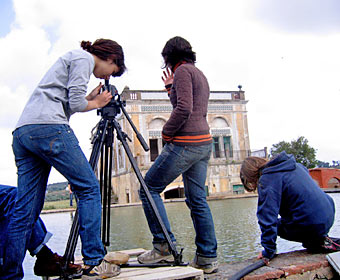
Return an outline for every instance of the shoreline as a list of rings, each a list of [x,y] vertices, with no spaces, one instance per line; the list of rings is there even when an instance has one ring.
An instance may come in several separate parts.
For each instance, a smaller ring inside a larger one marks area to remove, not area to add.
[[[220,200],[230,199],[247,198],[256,197],[259,195],[255,194],[239,194],[237,195],[215,195],[209,196],[207,197],[207,201]],[[61,209],[58,209],[42,210],[41,214],[63,213],[66,212],[75,212],[77,208],[65,208]],[[128,207],[142,206],[142,202],[135,202],[135,203],[115,204],[111,204],[111,208]],[[185,202],[185,198],[177,198],[175,199],[170,199],[164,200],[164,203],[168,203]]]
[[[207,201],[220,200],[230,199],[249,198],[255,197],[259,196],[256,194],[249,193],[245,194],[239,194],[235,195],[231,194],[219,195],[215,195],[207,196]],[[41,214],[61,213],[66,212],[75,212],[77,208],[64,208],[62,209],[61,209],[42,210]],[[134,202],[136,203],[115,204],[111,204],[111,208],[136,206],[140,206],[143,204],[140,202]],[[185,198],[176,198],[174,199],[170,199],[164,200],[164,203],[168,203],[185,202]],[[340,193],[340,189],[338,188],[334,188],[330,189],[331,188],[323,190],[327,193]]]

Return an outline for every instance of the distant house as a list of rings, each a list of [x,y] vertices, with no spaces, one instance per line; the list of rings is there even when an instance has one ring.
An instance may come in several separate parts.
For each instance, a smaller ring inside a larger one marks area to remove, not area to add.
[[[309,172],[311,176],[318,184],[321,188],[340,188],[340,171],[339,169],[329,168],[313,168],[315,169],[310,169]]]

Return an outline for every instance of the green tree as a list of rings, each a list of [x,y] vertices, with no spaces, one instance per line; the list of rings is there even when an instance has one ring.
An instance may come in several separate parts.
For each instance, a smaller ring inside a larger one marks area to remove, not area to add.
[[[324,168],[330,168],[330,164],[327,162],[319,161],[318,159],[317,163],[317,167]]]
[[[333,164],[329,166],[332,168],[340,169],[340,161],[334,161],[333,159],[332,163]]]
[[[336,161],[332,160],[332,164],[331,164],[328,162],[323,162],[318,160],[317,163],[317,167],[326,168],[331,168],[340,169],[340,161]]]
[[[278,154],[283,151],[286,151],[286,153],[294,155],[296,161],[302,164],[306,167],[309,168],[313,168],[317,166],[316,154],[316,150],[308,145],[308,140],[302,136],[297,139],[298,140],[292,140],[289,144],[289,142],[282,141],[278,143],[273,145],[273,146],[270,153],[272,157]]]

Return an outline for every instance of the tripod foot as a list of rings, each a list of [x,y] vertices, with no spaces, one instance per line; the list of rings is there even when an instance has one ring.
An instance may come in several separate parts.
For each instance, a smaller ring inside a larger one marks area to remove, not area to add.
[[[190,264],[188,263],[184,263],[184,262],[177,264],[174,262],[161,262],[159,263],[148,264],[132,263],[128,263],[120,265],[121,268],[141,267],[147,267],[152,268],[161,267],[165,267],[182,266],[187,266]]]

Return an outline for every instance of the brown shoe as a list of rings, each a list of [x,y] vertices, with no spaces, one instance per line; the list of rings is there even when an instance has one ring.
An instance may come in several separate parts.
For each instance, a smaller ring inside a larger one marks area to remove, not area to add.
[[[34,266],[34,271],[35,275],[40,276],[58,276],[62,274],[62,268],[65,264],[65,262],[64,258],[60,256],[56,253],[54,253],[51,257],[47,258],[37,258],[37,259]],[[69,263],[67,268],[66,271],[67,274],[77,276],[77,275],[81,276],[82,269],[81,265],[80,265]]]

